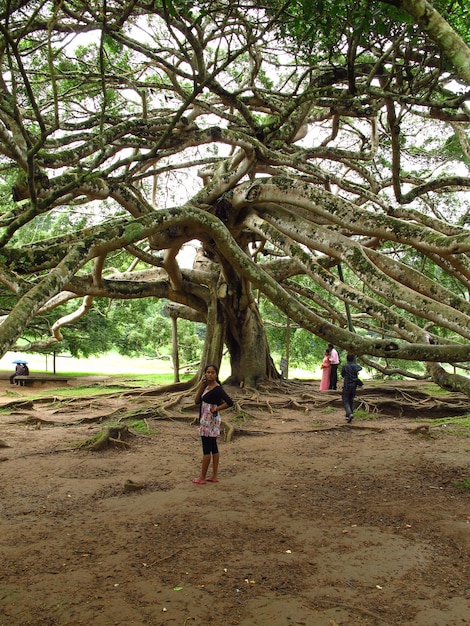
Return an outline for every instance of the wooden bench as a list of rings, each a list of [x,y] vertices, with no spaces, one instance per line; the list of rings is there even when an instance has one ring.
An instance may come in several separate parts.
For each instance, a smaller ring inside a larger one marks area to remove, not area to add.
[[[25,376],[23,375],[19,375],[14,377],[14,382],[21,386],[25,386],[34,385],[35,383],[44,384],[48,382],[54,382],[67,383],[69,379],[65,377],[60,377],[52,375],[29,375]]]

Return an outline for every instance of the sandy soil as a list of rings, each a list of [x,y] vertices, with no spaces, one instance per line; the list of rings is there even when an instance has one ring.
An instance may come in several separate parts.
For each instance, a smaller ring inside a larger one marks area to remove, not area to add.
[[[50,401],[54,389],[39,389],[46,401],[36,399],[38,389],[12,389],[0,381],[0,405],[19,399],[30,403],[0,414],[1,459],[0,520],[2,555],[0,573],[0,626],[144,626],[231,626],[391,626],[409,624],[420,626],[461,626],[470,623],[470,492],[455,484],[469,477],[470,441],[437,424],[421,435],[412,432],[422,421],[386,415],[346,425],[336,392],[327,392],[321,405],[314,399],[276,409],[295,388],[268,395],[272,414],[258,396],[249,411],[253,417],[239,422],[232,442],[220,441],[221,463],[219,484],[193,485],[192,478],[198,474],[201,454],[197,428],[189,422],[197,414],[190,406],[186,416],[175,410],[171,419],[146,418],[153,435],[132,437],[129,448],[92,452],[75,446],[101,430],[97,418],[135,403],[125,396],[67,404]],[[143,489],[127,492],[126,481],[138,483]],[[157,400],[146,397],[139,401],[150,408]]]

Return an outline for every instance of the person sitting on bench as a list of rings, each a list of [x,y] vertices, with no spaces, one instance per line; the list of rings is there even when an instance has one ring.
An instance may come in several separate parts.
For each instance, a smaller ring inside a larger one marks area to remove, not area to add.
[[[17,376],[28,376],[29,374],[29,369],[26,363],[17,363],[16,365],[15,372],[10,376],[9,381],[10,379],[10,384],[18,384],[18,381],[15,380]]]

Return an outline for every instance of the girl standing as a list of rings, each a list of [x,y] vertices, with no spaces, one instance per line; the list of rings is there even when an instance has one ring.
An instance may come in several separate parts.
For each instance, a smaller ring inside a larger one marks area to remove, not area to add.
[[[199,431],[201,438],[203,453],[202,463],[200,476],[193,479],[193,483],[201,485],[206,484],[206,482],[218,482],[217,474],[219,461],[219,453],[217,443],[217,438],[220,433],[220,426],[221,420],[219,412],[229,407],[233,406],[233,401],[224,390],[218,379],[218,368],[212,364],[208,364],[205,369],[203,377],[195,397],[195,403],[200,404],[199,421],[200,422]],[[205,478],[211,461],[212,457],[212,473],[211,477]]]

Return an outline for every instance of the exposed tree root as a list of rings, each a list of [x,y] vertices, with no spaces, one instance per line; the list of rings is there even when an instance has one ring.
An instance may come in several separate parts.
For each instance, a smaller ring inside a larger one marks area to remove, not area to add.
[[[82,445],[88,450],[100,450],[111,446],[128,449],[130,445],[129,440],[132,435],[124,420],[182,420],[194,424],[197,420],[197,407],[194,403],[193,388],[183,389],[178,385],[175,393],[169,393],[173,385],[157,392],[143,393],[141,389],[84,398],[44,398],[32,401],[14,400],[2,406],[10,412],[15,422],[22,421],[36,428],[43,426],[50,427],[64,423],[57,419],[47,419],[47,415],[70,414],[70,424],[111,422],[119,425],[108,428],[96,438]],[[283,411],[308,413],[330,409],[342,409],[341,391],[319,392],[317,382],[305,381],[275,381],[261,385],[260,389],[225,387],[235,402],[234,407],[223,412],[222,433],[228,443],[236,436],[249,434],[249,420],[255,420],[262,416],[274,424]],[[433,386],[406,381],[386,384],[367,380],[365,386],[357,391],[356,409],[361,409],[371,414],[410,419],[431,419],[464,415],[470,412],[468,397],[461,393],[433,393]],[[427,436],[423,430],[416,433]],[[41,410],[35,412],[40,402]]]
[[[378,396],[373,393],[363,394],[362,390],[357,396],[358,408],[362,408],[366,410],[370,413],[380,413],[384,415],[398,417],[435,419],[445,417],[464,415],[470,410],[470,406],[468,402],[468,398],[462,394],[456,394],[441,397],[435,396],[431,396],[423,397],[418,394],[401,394],[394,398]]]
[[[344,602],[339,601],[333,598],[319,598],[315,600],[315,604],[325,607],[341,607],[346,609],[357,614],[365,615],[373,618],[378,626],[381,624],[385,624],[384,618],[379,614],[375,612],[369,610],[364,607],[351,604]]]
[[[128,449],[132,446],[124,440],[135,436],[125,424],[117,427],[108,427],[103,431],[100,434],[98,438],[94,438],[86,442],[80,446],[92,451],[98,451],[110,447],[124,448]]]
[[[417,427],[409,430],[409,434],[414,434],[427,436],[427,437],[431,436],[429,425],[421,425]]]
[[[385,416],[413,418],[425,417],[430,419],[468,414],[470,407],[466,394],[456,393],[433,394],[417,386],[396,385],[374,384],[370,386],[366,385],[358,390],[356,397],[356,407],[372,414],[381,414]],[[253,417],[260,411],[265,411],[274,416],[280,411],[287,409],[305,412],[324,409],[330,407],[342,409],[341,391],[318,391],[316,383],[296,381],[292,382],[283,381],[281,394],[278,382],[263,385],[263,391],[245,388],[228,388],[228,393],[232,396],[235,403],[233,410],[237,416],[245,420]],[[129,410],[130,402],[142,404],[143,398],[139,391],[139,396],[126,394],[119,397],[125,402],[125,409],[119,409],[101,419],[114,417],[119,413],[126,417],[170,418],[175,419],[175,411],[195,413],[198,409],[194,403],[192,393],[178,391],[175,395],[165,392],[162,398],[154,398],[153,403],[135,411]]]
[[[130,479],[125,481],[123,488],[124,493],[128,493],[142,490],[146,487],[145,483],[138,483]]]
[[[25,410],[32,409],[33,407],[33,402],[31,401],[19,400],[15,400],[10,402],[9,402],[2,405],[2,409],[9,410]]]
[[[224,440],[228,443],[232,441],[233,436],[236,431],[235,426],[222,420],[221,425],[221,433],[224,433]]]
[[[349,423],[336,424],[338,425],[305,428],[300,431],[297,429],[289,430],[284,430],[281,432],[270,430],[264,430],[260,429],[252,430],[248,428],[240,429],[235,429],[235,434],[242,436],[270,436],[274,435],[278,436],[281,435],[283,436],[293,434],[297,434],[300,432],[303,434],[308,433],[315,433],[341,431],[347,429],[351,429],[357,431],[370,431],[374,433],[380,433],[384,431],[383,428],[376,426],[367,426],[361,423],[361,425]]]

